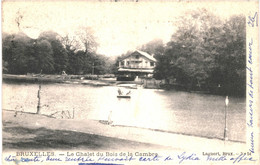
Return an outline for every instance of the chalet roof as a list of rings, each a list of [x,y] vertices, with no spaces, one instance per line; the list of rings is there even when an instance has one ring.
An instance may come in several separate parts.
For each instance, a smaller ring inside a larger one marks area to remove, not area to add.
[[[157,61],[154,57],[147,53],[139,50],[137,50],[135,51],[129,55],[123,58],[122,60],[126,59],[127,58],[136,53],[137,53],[144,56],[148,59],[155,62]]]

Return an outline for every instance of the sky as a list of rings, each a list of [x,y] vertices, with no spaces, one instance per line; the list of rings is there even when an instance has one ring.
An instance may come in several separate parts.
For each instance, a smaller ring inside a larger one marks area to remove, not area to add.
[[[204,7],[210,11],[223,18],[227,18],[231,15],[236,14],[247,13],[248,3],[244,2],[235,3],[227,2],[217,2],[213,3],[197,2],[183,3],[167,2],[146,2],[136,3],[130,2],[126,3],[96,2],[89,2],[79,1],[75,2],[67,1],[57,1],[53,2],[49,1],[41,2],[29,1],[25,2],[21,1],[8,1],[2,3],[2,28],[3,32],[11,33],[15,33],[19,31],[15,20],[18,10],[23,16],[21,23],[21,31],[22,31],[32,38],[37,38],[41,32],[50,30],[58,33],[63,36],[67,34],[72,35],[81,27],[90,27],[94,31],[94,35],[99,45],[97,52],[108,56],[116,56],[136,48],[154,39],[162,39],[165,43],[169,41],[172,35],[176,30],[178,24],[177,20],[183,16],[185,12]]]

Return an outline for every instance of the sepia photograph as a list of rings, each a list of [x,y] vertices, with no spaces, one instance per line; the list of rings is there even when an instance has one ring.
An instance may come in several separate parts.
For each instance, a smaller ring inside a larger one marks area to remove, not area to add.
[[[259,54],[258,1],[177,1],[120,0],[74,1],[64,0],[50,1],[2,0],[2,7],[2,161],[3,165],[24,164],[70,164],[74,165],[147,164],[259,164],[259,108]]]

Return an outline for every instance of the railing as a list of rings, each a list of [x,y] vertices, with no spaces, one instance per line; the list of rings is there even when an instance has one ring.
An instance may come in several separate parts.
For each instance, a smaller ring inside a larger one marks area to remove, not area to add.
[[[63,119],[74,119],[74,108],[72,114],[73,115],[71,115],[69,110],[66,110],[58,111],[50,115],[50,117],[59,118],[59,117]]]
[[[131,69],[153,69],[156,67],[152,66],[154,67],[149,67],[135,66],[121,66],[118,68]]]

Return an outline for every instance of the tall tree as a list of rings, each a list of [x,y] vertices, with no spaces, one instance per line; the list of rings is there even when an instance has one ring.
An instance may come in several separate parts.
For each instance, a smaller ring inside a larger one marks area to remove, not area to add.
[[[53,53],[51,45],[47,40],[38,40],[35,45],[35,49],[37,53],[36,55],[36,59],[35,63],[38,67],[36,68],[36,72],[41,73],[53,73],[54,71],[54,64]]]
[[[242,15],[232,17],[225,21],[220,19],[205,9],[200,9],[186,14],[178,23],[178,30],[173,34],[170,42],[168,42],[163,55],[158,59],[158,63],[155,69],[155,77],[167,79],[168,78],[175,79],[177,83],[181,84],[189,88],[194,88],[207,89],[221,87],[223,94],[245,94],[245,69],[246,65],[245,61],[246,57],[246,52],[245,17]]]
[[[60,38],[64,46],[65,44],[66,51],[68,55],[69,61],[68,73],[75,74],[87,74],[92,73],[92,67],[93,63],[95,63],[99,61],[94,58],[96,55],[96,50],[98,45],[94,36],[94,33],[92,29],[88,27],[82,27],[76,32],[74,36],[66,35],[67,36]]]
[[[61,42],[61,38],[58,33],[50,31],[45,32],[41,33],[38,39],[39,40],[47,40],[51,45],[52,50],[53,54],[54,66],[54,71],[57,73],[61,73],[61,72],[66,70],[68,65],[68,56],[67,52],[65,48]]]
[[[224,23],[223,29],[223,33],[217,38],[221,38],[218,49],[219,54],[215,57],[216,65],[214,73],[220,76],[217,77],[212,75],[211,80],[212,81],[218,82],[218,84],[221,84],[227,93],[238,94],[244,94],[246,89],[246,31],[246,26],[245,28],[246,21],[245,16],[241,15],[234,15]]]
[[[96,51],[98,44],[96,41],[96,39],[94,35],[94,31],[89,27],[81,27],[76,33],[77,36],[81,42],[81,43],[86,54],[90,53],[94,53]]]
[[[31,54],[28,54],[26,50],[31,43],[31,41],[33,40],[23,33],[16,33],[18,34],[9,35],[5,35],[3,39],[3,61],[5,62],[5,66],[7,66],[9,67],[5,69],[8,70],[8,73],[17,74],[23,74],[27,73],[28,67],[27,65],[28,59]]]
[[[60,40],[61,42],[64,46],[68,53],[69,52],[75,52],[80,49],[80,44],[78,40],[77,41],[76,36],[72,36],[72,37],[68,34],[67,33],[64,37],[60,37]]]
[[[143,45],[139,48],[137,49],[139,49],[150,54],[151,55],[153,55],[156,59],[160,57],[162,54],[163,56],[164,50],[164,44],[162,40],[160,39],[155,39],[151,41],[146,44]]]
[[[205,84],[207,79],[209,78],[209,70],[208,66],[214,62],[214,57],[212,54],[214,51],[214,44],[215,40],[211,40],[208,49],[204,48],[207,43],[208,35],[210,29],[217,29],[221,28],[222,22],[218,17],[209,12],[205,9],[200,9],[193,11],[189,12],[186,17],[182,17],[180,20],[178,29],[176,33],[172,37],[172,41],[168,44],[174,43],[178,43],[178,45],[182,47],[182,53],[180,53],[178,58],[172,61],[177,67],[182,69],[182,70],[189,78],[188,83],[192,86],[196,85],[200,87],[201,84]]]

